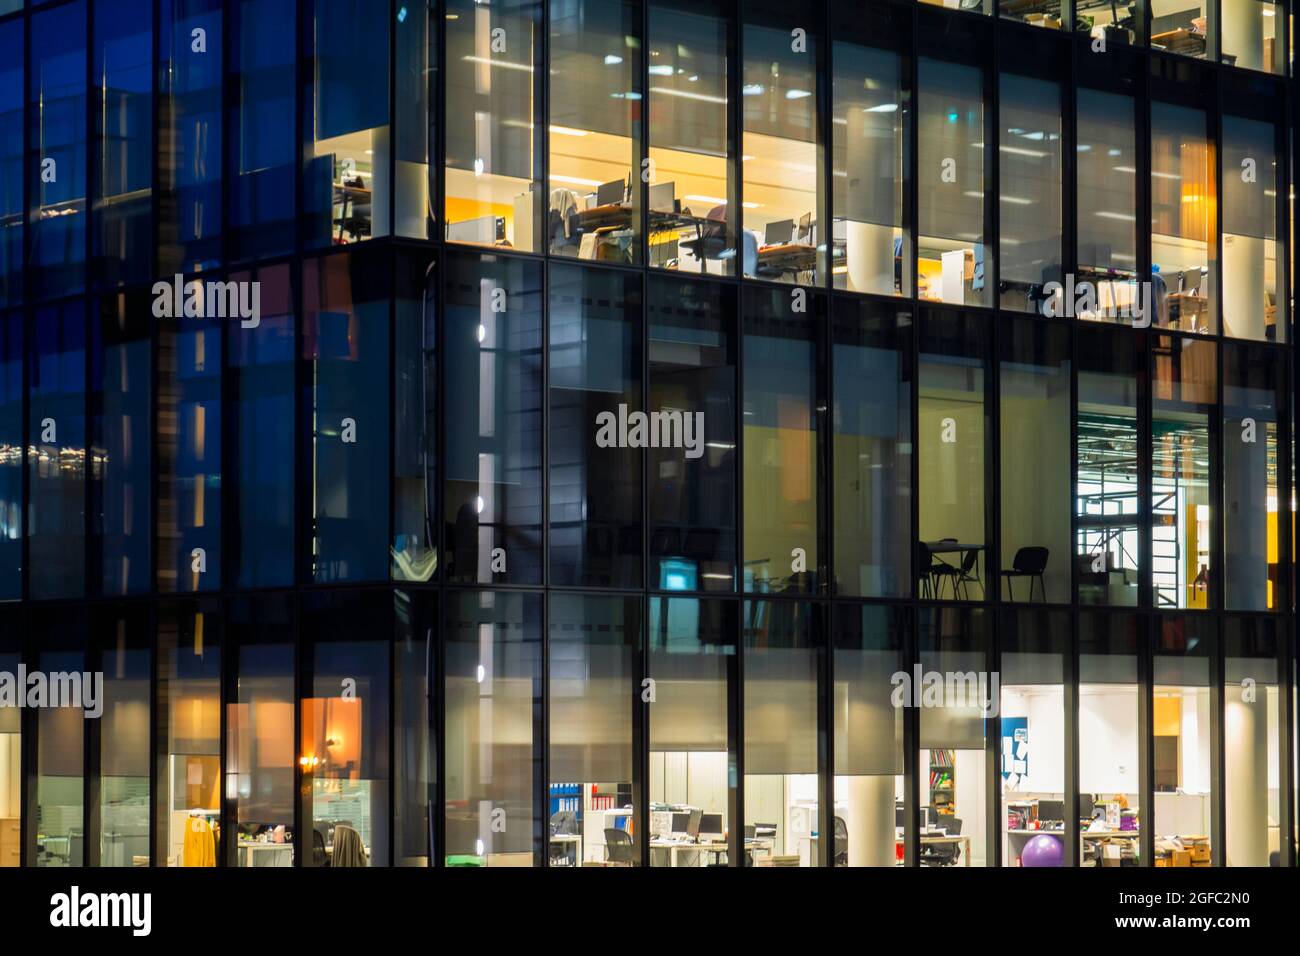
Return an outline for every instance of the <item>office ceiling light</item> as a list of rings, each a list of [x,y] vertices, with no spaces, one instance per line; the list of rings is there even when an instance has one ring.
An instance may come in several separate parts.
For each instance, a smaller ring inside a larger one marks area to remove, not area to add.
[[[862,109],[865,113],[889,113],[896,112],[898,108],[898,104],[894,103],[884,103],[879,105]]]
[[[1043,151],[1003,145],[999,147],[1000,151],[1005,153],[1032,158],[1045,158],[1051,154]]]
[[[670,65],[653,65],[648,68],[648,73],[652,75],[669,76],[673,75],[673,67]]]
[[[588,131],[584,130],[561,126],[551,125],[548,130],[553,134],[580,137],[584,137],[588,135]]]
[[[1033,200],[1027,198],[1005,195],[1000,197],[1001,202],[1017,205],[1033,205]]]
[[[1174,180],[1180,180],[1182,179],[1181,175],[1167,172],[1153,170],[1151,174],[1154,178],[1158,178]],[[1115,167],[1117,171],[1128,171],[1126,170],[1121,170],[1120,167]]]
[[[651,87],[650,92],[655,93],[683,98],[704,102],[722,104],[726,104],[726,98],[720,96],[698,93],[692,91],[682,90],[660,87]]]
[[[762,204],[754,202],[742,202],[742,208],[750,209],[754,209],[761,208]]]
[[[552,182],[557,182],[575,185],[579,185],[595,187],[602,185],[602,181],[594,179],[566,176],[557,174],[553,174],[549,177]]]
[[[499,59],[495,59],[476,55],[466,55],[461,58],[466,61],[481,64],[532,73],[534,69],[532,65]]]
[[[1103,211],[1096,211],[1094,215],[1101,218],[1112,219],[1124,221],[1136,221],[1136,216],[1130,214],[1101,210]],[[1114,258],[1121,258],[1118,255]]]
[[[742,95],[760,95],[764,90],[764,86],[761,84],[746,84],[742,89]]]
[[[604,56],[604,63],[607,65],[615,65],[623,63],[623,57],[612,54]]]
[[[794,89],[786,91],[785,98],[789,100],[801,99],[812,95],[810,91],[799,89]]]

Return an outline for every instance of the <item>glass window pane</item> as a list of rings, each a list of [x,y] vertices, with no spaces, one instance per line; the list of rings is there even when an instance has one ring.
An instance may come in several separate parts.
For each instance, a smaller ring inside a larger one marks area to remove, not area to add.
[[[430,866],[432,836],[430,815],[435,805],[434,745],[440,743],[431,737],[430,708],[430,682],[433,677],[434,639],[439,632],[438,605],[436,592],[394,591],[395,634],[393,675],[394,683],[394,866]]]
[[[911,437],[913,369],[911,355],[912,313],[866,301],[838,298],[834,302],[832,357],[833,372],[832,447],[834,523],[831,533],[834,544],[834,582],[837,593],[873,597],[903,597],[911,595],[912,570],[911,487],[912,441]]]
[[[1280,866],[1280,790],[1285,753],[1278,752],[1281,693],[1278,662],[1279,630],[1272,621],[1257,619],[1229,619],[1226,623],[1223,730],[1225,753],[1224,782],[1225,844],[1223,858],[1226,866]]]
[[[816,369],[821,362],[821,331],[825,323],[826,302],[820,295],[808,298],[806,313],[793,312],[789,295],[777,290],[746,289],[744,295],[743,379],[744,383],[743,433],[744,469],[744,590],[814,593],[824,574],[823,526],[819,466],[821,435]]]
[[[1286,517],[1280,510],[1279,467],[1279,416],[1287,401],[1281,390],[1282,371],[1278,363],[1281,356],[1262,346],[1226,345],[1224,362],[1222,462],[1224,489],[1224,606],[1231,610],[1279,610],[1283,568],[1280,563],[1280,537]]]
[[[24,836],[22,805],[23,776],[21,772],[22,746],[22,712],[18,707],[7,706],[0,709],[0,869],[19,867],[21,862],[21,849]],[[17,674],[22,658],[22,623],[21,612],[16,606],[0,610],[0,666],[0,673]]]
[[[1067,822],[1077,828],[1077,822],[1069,821],[1066,801],[1065,768],[1066,760],[1064,675],[1069,647],[1070,621],[1064,612],[1014,611],[1002,615],[999,639],[1000,665],[1000,733],[1002,814],[1008,823],[1002,837],[1002,866],[1065,866]]]
[[[1000,343],[1001,534],[1000,545],[1002,560],[1000,589],[1007,600],[1069,602],[1071,585],[1069,504],[1071,460],[1069,427],[1071,379],[1069,327],[1030,319],[1011,319],[1003,325]]]
[[[539,866],[542,808],[536,806],[535,769],[541,767],[541,598],[536,594],[477,592],[447,592],[445,627],[446,866]]]
[[[527,252],[539,251],[543,217],[539,128],[540,77],[535,66],[542,16],[542,0],[446,0],[447,102],[457,107],[447,109],[445,190],[447,239],[451,241],[504,246]]]
[[[24,358],[23,313],[13,312],[6,314],[0,313],[0,600],[14,600],[22,597],[23,499]]]
[[[151,190],[153,153],[152,130],[152,4],[147,0],[123,0],[117,3],[95,5],[93,86],[99,94],[95,104],[94,211],[93,252],[97,284],[104,288],[147,281],[151,264]]]
[[[819,60],[822,55],[819,17],[806,17],[775,0],[754,0],[743,5],[742,139],[742,257],[745,276],[806,285],[825,282],[827,238],[820,217],[824,206],[823,144],[819,138],[817,116]]]
[[[1139,805],[1139,740],[1142,735],[1139,725],[1138,660],[1141,620],[1133,615],[1108,615],[1092,612],[1079,616],[1079,710],[1078,714],[1080,817],[1092,821],[1081,833],[1080,866],[1102,866],[1104,857],[1118,858],[1121,865],[1138,865],[1138,844],[1141,820],[1150,810]]]
[[[1280,4],[1265,0],[1222,0],[1219,13],[1221,37],[1221,61],[1238,67],[1278,74],[1283,73],[1282,52],[1282,32],[1284,24],[1285,8]]]
[[[1206,114],[1202,110],[1155,102],[1151,107],[1152,296],[1156,312],[1154,325],[1202,333],[1217,331],[1215,316],[1218,278],[1215,247],[1215,197],[1213,144],[1206,136]]]
[[[904,799],[903,709],[893,705],[894,675],[903,671],[903,644],[907,619],[905,612],[881,606],[834,605],[832,708],[834,712],[834,841],[832,866],[895,867],[902,845],[901,819]]]
[[[303,611],[305,632],[311,636],[310,646],[303,649],[311,675],[310,689],[303,690],[301,704],[302,819],[312,827],[303,840],[303,866],[359,867],[388,865],[389,817],[390,642],[386,624],[391,605],[386,594],[377,591],[358,594],[309,596]]]
[[[1001,17],[1048,29],[1058,30],[1062,29],[1062,21],[1069,6],[1061,0],[997,0],[999,13]],[[1079,0],[1085,4],[1088,0]]]
[[[91,559],[101,570],[92,583],[108,596],[146,592],[151,589],[152,435],[152,345],[149,301],[144,295],[129,293],[99,300],[91,327],[92,451],[92,523],[96,540]]]
[[[1145,37],[1144,8],[1140,8],[1138,0],[1132,0],[1122,5],[1111,0],[1074,0],[1075,30],[1088,33],[1093,41],[1101,41],[1108,45],[1132,45],[1140,37]]]
[[[37,716],[36,802],[36,867],[85,866],[85,840],[83,760],[86,721],[84,710],[74,706],[40,707]],[[33,630],[40,645],[46,648],[37,657],[38,669],[48,675],[59,673],[79,675],[86,671],[85,652],[71,648],[85,638],[85,617],[72,617],[67,611],[33,620]]]
[[[919,509],[918,590],[921,597],[984,600],[987,565],[985,519],[985,400],[988,329],[982,317],[964,314],[933,313],[922,316],[920,350],[918,431],[919,437]]]
[[[1075,561],[1078,565],[1079,603],[1136,606],[1139,601],[1140,577],[1146,551],[1139,520],[1140,498],[1138,414],[1140,373],[1144,357],[1143,342],[1130,332],[1080,328],[1075,359],[1078,370],[1075,509],[1077,526]]]
[[[273,256],[293,249],[295,145],[293,141],[295,92],[294,75],[294,48],[281,30],[265,29],[266,23],[293,23],[296,6],[294,0],[243,0],[231,7],[232,42],[237,60],[233,67],[229,157],[232,175],[227,200],[230,212],[229,237],[235,259]]]
[[[634,683],[641,655],[641,599],[556,594],[551,596],[548,651],[549,721],[549,866],[576,866],[603,863],[631,866],[641,865],[637,835],[642,824],[635,815],[633,713],[641,704],[641,690]]]
[[[387,254],[357,252],[307,261],[303,267],[303,319],[304,357],[310,363],[314,525],[313,576],[317,582],[380,580],[387,578],[389,423],[389,305],[391,260]]]
[[[819,838],[819,768],[821,723],[818,716],[819,678],[825,638],[819,610],[803,602],[764,600],[745,602],[744,643],[744,801],[746,830],[754,826],[754,846],[746,845],[747,861],[754,865],[823,866],[827,841]]]
[[[687,414],[704,416],[704,449],[700,458],[688,457],[685,449],[650,449],[648,503],[650,567],[648,584],[653,590],[734,590],[736,583],[736,400],[738,350],[735,289],[705,283],[652,278],[649,284],[647,315],[649,326],[649,404],[652,409],[681,409]]]
[[[219,589],[221,582],[221,534],[222,518],[221,471],[223,432],[221,407],[222,319],[198,317],[164,323],[157,326],[158,418],[174,423],[158,435],[158,569],[158,589],[164,591],[193,591]]]
[[[650,167],[649,200],[651,230],[648,261],[652,266],[713,275],[734,275],[736,250],[735,217],[731,204],[736,184],[734,158],[728,156],[731,129],[728,96],[729,4],[718,0],[649,0],[648,72],[649,148]]]
[[[1137,172],[1134,101],[1130,96],[1079,88],[1077,95],[1076,183],[1078,196],[1089,198],[1078,209],[1076,282],[1092,282],[1098,294],[1095,311],[1076,312],[1077,318],[1107,321],[1122,321],[1121,311],[1133,304],[1136,287],[1137,251]]]
[[[397,250],[395,305],[393,390],[395,415],[393,461],[394,526],[390,567],[393,580],[426,581],[434,579],[438,570],[439,521],[438,516],[437,445],[440,422],[438,403],[436,354],[438,327],[436,308],[438,272],[429,252]]]
[[[714,599],[656,596],[649,601],[650,678],[655,682],[655,700],[649,710],[651,866],[699,866],[718,861],[720,850],[703,851],[681,846],[694,812],[700,813],[696,831],[716,844],[720,835],[731,837],[736,805],[736,742],[732,737],[731,693],[736,677],[737,606],[733,603]]]
[[[1207,28],[1210,15],[1210,4],[1205,0],[1189,3],[1185,0],[1148,0],[1150,7],[1150,43],[1153,48],[1192,57],[1205,58],[1210,40]]]
[[[395,114],[395,235],[434,240],[437,211],[436,192],[436,166],[429,158],[438,154],[435,101],[439,18],[438,3],[434,0],[420,0],[400,6],[396,21]]]
[[[642,104],[640,27],[641,6],[638,0],[570,0],[550,6],[548,51],[549,159],[547,242],[550,254],[628,263],[640,261],[641,190],[632,169],[640,169]]]
[[[279,265],[231,275],[232,281],[260,283],[260,324],[230,335],[226,372],[231,405],[231,435],[236,461],[234,508],[233,572],[239,587],[283,585],[294,581],[294,525],[295,489],[293,456],[286,451],[294,446],[294,311],[288,265]]]
[[[550,579],[552,584],[609,587],[641,587],[643,452],[633,444],[637,418],[645,415],[642,405],[642,366],[641,285],[638,275],[555,264],[550,270],[549,349],[549,513]],[[703,452],[703,429],[676,408],[652,408],[650,412],[678,418],[676,433],[670,419],[652,418],[642,425],[650,444],[665,445],[674,440],[685,444],[687,456]]]
[[[1217,347],[1211,343],[1161,336],[1153,341],[1152,481],[1152,561],[1153,597],[1156,607],[1203,608],[1216,606],[1210,592],[1215,576],[1211,574],[1217,549],[1211,537],[1213,511],[1209,427],[1215,401]]]
[[[217,866],[224,857],[220,834],[221,786],[221,617],[215,602],[167,604],[159,608],[157,631],[157,777],[160,788],[156,798],[157,838],[153,859],[156,866]]]
[[[229,649],[234,686],[234,699],[227,699],[226,799],[233,800],[237,839],[225,841],[225,865],[242,867],[292,867],[295,788],[294,706],[294,620],[287,602],[282,598],[242,599],[231,604]]]
[[[987,865],[989,843],[986,775],[987,765],[985,725],[996,703],[988,677],[989,623],[983,611],[958,609],[941,610],[931,608],[920,611],[918,634],[919,665],[922,675],[941,674],[943,690],[937,705],[924,696],[925,705],[920,710],[920,750],[917,783],[922,827],[920,865],[927,866],[954,865],[980,867]],[[924,688],[912,686],[913,704]]]
[[[1212,764],[1210,675],[1216,628],[1210,620],[1188,617],[1161,617],[1154,661],[1154,690],[1152,706],[1154,814],[1153,823],[1157,840],[1177,839],[1185,849],[1195,853],[1207,851],[1210,845],[1212,802],[1211,792]]]
[[[1278,168],[1273,124],[1229,116],[1223,116],[1223,227],[1224,335],[1271,341],[1286,341],[1286,303],[1280,287],[1282,271],[1279,261],[1277,184]]]
[[[23,106],[23,22],[21,18],[0,25],[0,307],[21,302],[22,294],[24,195],[23,156],[24,145],[23,128],[24,117]]]
[[[224,50],[222,0],[160,0],[158,44],[159,78],[158,124],[159,176],[158,271],[160,275],[208,271],[220,264],[222,236],[222,102]]]
[[[392,199],[389,112],[389,18],[384,7],[350,0],[304,0],[304,55],[310,62],[305,70],[302,191],[304,242],[309,247],[347,244],[390,234],[389,210]]]
[[[99,731],[100,867],[151,866],[149,834],[150,803],[151,645],[148,608],[138,608],[117,612],[97,612],[95,622],[103,680]]]
[[[448,579],[456,582],[540,584],[542,580],[543,475],[542,470],[543,336],[541,267],[533,262],[492,256],[448,255],[444,290],[446,371],[445,394],[468,402],[462,414],[444,416],[446,458],[443,501]]]
[[[985,243],[985,157],[987,153],[982,72],[978,67],[949,63],[923,57],[919,60],[919,163],[918,290],[921,298],[957,304],[992,305],[990,250]]]
[[[905,224],[905,205],[910,199],[910,128],[912,109],[909,85],[910,61],[910,33],[887,8],[869,12],[865,21],[860,6],[836,4],[835,37],[852,37],[855,41],[834,43],[833,118],[834,286],[841,289],[887,295],[911,295],[912,236]],[[897,49],[881,48],[893,44]]]
[[[84,0],[34,14],[30,22],[28,177],[32,205],[27,270],[29,297],[48,298],[80,290],[85,284],[87,145],[86,44],[87,12]]]
[[[1001,267],[1000,282],[1000,307],[1020,311],[1040,311],[1046,296],[1042,288],[1049,282],[1061,282],[1062,232],[1062,141],[1061,88],[1057,82],[1003,73],[1000,77],[999,215]]]
[[[29,593],[30,599],[78,597],[85,593],[86,441],[86,323],[85,306],[79,302],[35,310],[29,329],[28,433],[32,447],[28,454],[28,541],[30,574]]]

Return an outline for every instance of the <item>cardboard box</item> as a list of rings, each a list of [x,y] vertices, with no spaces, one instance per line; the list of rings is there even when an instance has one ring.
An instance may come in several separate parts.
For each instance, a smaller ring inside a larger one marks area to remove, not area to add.
[[[1191,856],[1189,851],[1185,850],[1174,850],[1171,855],[1172,857],[1172,866],[1177,867],[1191,867]]]
[[[1197,844],[1190,847],[1190,858],[1193,865],[1200,863],[1208,864],[1211,858],[1210,847],[1206,844]]]

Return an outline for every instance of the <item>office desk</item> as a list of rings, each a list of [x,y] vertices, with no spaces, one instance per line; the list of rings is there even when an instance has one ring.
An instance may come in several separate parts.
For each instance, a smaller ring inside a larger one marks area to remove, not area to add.
[[[1196,56],[1203,55],[1206,51],[1206,37],[1202,34],[1194,33],[1189,29],[1183,27],[1173,30],[1151,35],[1150,44],[1154,47],[1158,47],[1174,53]]]
[[[669,855],[669,865],[674,868],[680,865],[678,861],[679,854],[682,850],[697,853],[695,865],[699,866],[698,854],[703,853],[721,854],[728,852],[728,844],[724,841],[715,841],[695,843],[682,842],[667,840],[652,840],[650,846],[652,855],[655,850],[667,850]]]
[[[760,276],[765,273],[781,275],[815,270],[817,263],[817,248],[812,245],[794,242],[781,244],[760,246],[757,251],[757,272]]]
[[[251,841],[239,841],[239,849],[245,856],[244,867],[291,867],[293,848],[292,843],[275,843]]]
[[[920,838],[921,845],[962,844],[964,866],[971,867],[971,844],[969,835],[955,835],[923,834]],[[905,841],[900,837],[896,837],[896,845],[902,845]],[[900,860],[896,865],[903,865]]]
[[[573,862],[564,865],[578,866],[582,863],[581,834],[555,834],[550,836],[550,845],[562,845],[566,861],[571,847],[573,851]]]

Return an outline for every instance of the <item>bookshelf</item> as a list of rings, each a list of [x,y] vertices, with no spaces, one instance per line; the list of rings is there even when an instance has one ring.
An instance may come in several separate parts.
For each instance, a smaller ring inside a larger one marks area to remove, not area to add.
[[[932,749],[930,753],[929,788],[929,804],[934,812],[945,814],[954,814],[955,782],[955,755],[953,750],[943,749],[936,750]]]

